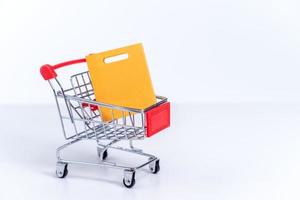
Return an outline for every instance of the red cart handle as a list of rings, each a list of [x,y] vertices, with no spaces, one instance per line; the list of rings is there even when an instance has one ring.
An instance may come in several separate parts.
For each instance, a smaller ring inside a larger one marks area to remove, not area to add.
[[[70,65],[81,63],[87,62],[86,61],[86,59],[85,58],[81,59],[73,60],[57,64],[52,66],[52,65],[47,64],[43,65],[40,69],[40,72],[43,77],[45,80],[49,80],[54,78],[58,76],[57,75],[55,71],[56,69]]]

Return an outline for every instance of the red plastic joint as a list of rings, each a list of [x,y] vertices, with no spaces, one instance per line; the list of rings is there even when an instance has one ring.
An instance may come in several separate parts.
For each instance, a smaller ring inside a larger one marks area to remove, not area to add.
[[[146,132],[146,135],[147,137],[151,137],[153,135],[170,126],[170,102],[167,102],[163,104],[150,110],[146,112],[147,134]]]
[[[45,80],[49,80],[54,78],[58,76],[57,75],[52,66],[47,64],[45,65],[44,65],[40,68],[40,72],[43,77]]]
[[[83,103],[82,102],[82,106],[83,108],[90,107],[91,110],[94,111],[98,110],[98,106],[93,104]],[[95,98],[94,101],[96,101]]]

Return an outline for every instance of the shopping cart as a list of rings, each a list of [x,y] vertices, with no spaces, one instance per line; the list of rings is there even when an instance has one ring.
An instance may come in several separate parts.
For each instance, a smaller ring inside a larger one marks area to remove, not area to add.
[[[153,135],[166,128],[170,125],[170,104],[165,97],[157,96],[157,103],[145,109],[138,109],[119,106],[96,101],[93,88],[91,81],[89,72],[86,71],[70,76],[70,87],[64,88],[62,83],[57,79],[56,69],[75,64],[86,63],[86,59],[78,59],[54,65],[44,65],[40,68],[40,72],[44,79],[48,81],[54,93],[64,137],[69,142],[57,148],[56,154],[57,158],[56,172],[56,176],[63,179],[68,173],[68,164],[79,164],[110,167],[124,170],[123,184],[128,188],[134,187],[135,181],[135,172],[143,167],[148,165],[151,173],[156,174],[160,169],[159,160],[156,156],[146,153],[141,150],[134,147],[132,141],[135,140],[140,140]],[[65,159],[61,157],[61,151],[67,147],[84,140],[95,140],[97,149],[98,162],[90,162],[79,160]],[[144,162],[138,166],[129,166],[112,162],[104,161],[108,155],[108,149],[113,149],[139,155],[146,158]],[[111,121],[106,121],[102,120],[102,113],[100,108],[110,109],[111,113]],[[115,144],[123,140],[129,140],[129,147],[117,146]],[[121,117],[118,119],[113,116],[117,112],[122,113]]]

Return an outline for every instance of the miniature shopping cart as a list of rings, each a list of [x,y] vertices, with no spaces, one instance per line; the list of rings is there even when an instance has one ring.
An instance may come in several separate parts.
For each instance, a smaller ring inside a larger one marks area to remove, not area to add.
[[[156,156],[145,153],[140,149],[134,148],[132,140],[140,140],[153,135],[166,128],[170,125],[170,104],[165,97],[157,96],[157,103],[145,109],[138,109],[119,106],[96,101],[93,88],[91,81],[89,72],[87,71],[75,74],[70,77],[69,87],[63,87],[62,81],[57,78],[56,69],[75,64],[86,63],[86,59],[78,59],[54,65],[44,65],[39,69],[44,79],[48,81],[53,91],[55,98],[64,136],[68,142],[57,148],[56,154],[57,158],[56,173],[57,177],[64,178],[68,173],[68,164],[81,164],[99,166],[103,166],[120,169],[124,170],[123,184],[129,188],[133,187],[135,183],[135,172],[145,166],[149,166],[150,171],[154,174],[158,173],[160,169],[159,160]],[[61,151],[67,147],[84,140],[95,140],[97,149],[98,162],[90,162],[78,160],[65,159],[61,157]],[[133,167],[111,162],[105,160],[108,155],[108,149],[114,149],[146,157],[146,161],[137,166]],[[110,109],[112,120],[108,121],[102,120],[102,113],[100,108]],[[116,146],[115,144],[123,140],[129,140],[129,147]],[[117,112],[122,113],[121,117],[117,119],[113,114]]]

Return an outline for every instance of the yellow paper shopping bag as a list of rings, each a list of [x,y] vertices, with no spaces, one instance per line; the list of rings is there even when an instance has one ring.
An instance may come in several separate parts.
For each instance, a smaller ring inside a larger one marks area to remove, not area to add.
[[[155,95],[147,65],[142,44],[137,44],[107,51],[101,53],[91,54],[86,57],[86,59],[91,77],[92,84],[94,89],[95,95],[97,101],[115,105],[141,109],[146,108],[156,103]],[[100,108],[102,113],[102,117],[104,121],[108,121],[112,120],[112,113],[111,109],[104,108]],[[114,119],[122,117],[122,112],[113,111]]]

